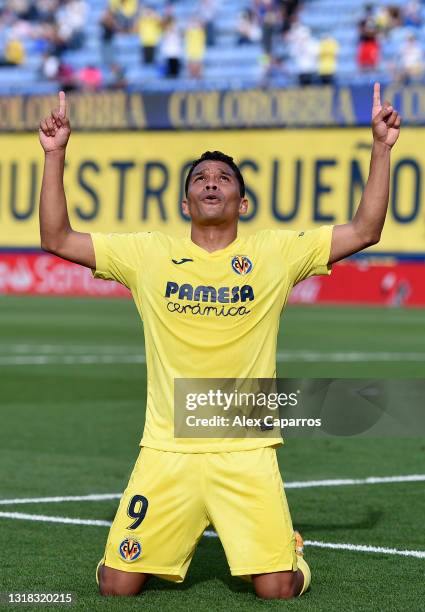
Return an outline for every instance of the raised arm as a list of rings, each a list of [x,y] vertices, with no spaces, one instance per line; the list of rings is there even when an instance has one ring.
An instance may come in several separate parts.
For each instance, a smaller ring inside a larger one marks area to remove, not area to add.
[[[42,249],[55,254],[67,260],[92,268],[96,267],[94,250],[90,234],[74,231],[70,225],[64,188],[63,178],[66,150],[71,131],[70,123],[67,114],[65,92],[59,92],[59,107],[51,112],[50,116],[41,121],[39,129],[39,138],[45,153],[45,159],[39,209],[41,245]]]
[[[373,101],[372,120],[373,143],[369,175],[357,212],[351,222],[341,225],[336,225],[333,230],[331,250],[329,263],[333,263],[379,242],[386,215],[389,196],[390,160],[391,149],[397,140],[400,131],[401,119],[398,114],[387,101],[381,107],[379,83],[375,83]]]

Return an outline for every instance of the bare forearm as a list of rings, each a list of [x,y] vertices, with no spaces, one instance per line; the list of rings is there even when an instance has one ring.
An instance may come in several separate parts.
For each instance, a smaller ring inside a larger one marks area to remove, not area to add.
[[[369,176],[363,194],[359,207],[354,217],[353,221],[356,231],[360,235],[365,239],[366,243],[375,243],[379,241],[384,224],[387,211],[389,195],[390,167],[390,157],[391,149],[387,145],[375,141],[373,145],[371,159]]]
[[[40,199],[40,226],[41,246],[47,250],[54,250],[72,229],[70,225],[67,209],[66,197],[64,189],[63,178],[65,159],[65,149],[45,153],[45,160],[43,178]]]
[[[334,226],[332,236],[332,241],[329,262],[331,264],[379,242],[387,211],[389,195],[390,165],[390,153],[399,136],[401,122],[401,118],[395,109],[386,101],[382,107],[380,96],[380,84],[375,82],[374,89],[372,116],[372,131],[374,139],[371,158],[369,177],[358,209],[352,221],[348,223]]]

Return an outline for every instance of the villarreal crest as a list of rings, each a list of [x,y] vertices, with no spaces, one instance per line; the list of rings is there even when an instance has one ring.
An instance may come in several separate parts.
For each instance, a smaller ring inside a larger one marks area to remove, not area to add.
[[[231,263],[233,271],[240,275],[245,275],[249,273],[252,269],[253,265],[252,261],[247,257],[243,255],[238,255],[233,258]]]
[[[122,559],[127,562],[132,562],[136,560],[141,554],[142,548],[140,543],[137,539],[127,537],[123,540],[119,546],[119,552]]]

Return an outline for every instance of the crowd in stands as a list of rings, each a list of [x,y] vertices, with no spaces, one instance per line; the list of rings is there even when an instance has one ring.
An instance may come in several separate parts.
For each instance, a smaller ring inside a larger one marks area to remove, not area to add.
[[[64,83],[70,76],[70,68],[61,65],[60,58],[65,50],[81,48],[84,41],[83,30],[87,18],[88,10],[87,3],[83,0],[7,0],[0,3],[0,29],[3,45],[0,61],[0,65],[12,67],[25,64],[27,57],[25,46],[25,41],[30,40],[34,41],[33,53],[42,54],[44,59],[43,63],[42,76],[49,78],[55,78],[59,75],[64,77]],[[84,83],[85,73],[73,75],[76,83],[80,79]]]
[[[140,60],[145,66],[163,62],[164,76],[172,78],[179,77],[185,64],[191,77],[198,78],[202,77],[202,66],[206,47],[214,45],[214,23],[218,4],[218,0],[201,0],[197,3],[191,19],[183,28],[174,17],[173,3],[166,4],[162,12],[157,11],[154,7],[144,4],[140,5],[136,0],[110,0],[109,5],[101,18],[103,51],[105,63],[109,64],[113,53],[113,39],[116,34],[129,33],[137,33],[140,40]]]
[[[410,0],[401,6],[394,4],[365,4],[362,16],[358,24],[358,39],[356,59],[358,68],[361,72],[374,71],[380,68],[385,70],[393,80],[405,83],[421,79],[424,75],[424,54],[421,43],[415,33],[423,26],[422,10],[425,3],[418,0]],[[300,85],[329,84],[334,82],[337,70],[340,47],[331,30],[316,38],[311,29],[297,20],[298,2],[291,2],[289,16],[277,13],[268,23],[274,24],[274,33],[279,23],[282,37],[276,46],[282,56],[274,52],[273,38],[270,29],[263,23],[262,38],[264,50],[271,70],[277,67],[284,71],[286,66],[291,65]],[[250,23],[251,30],[258,39],[261,35],[252,25],[252,13],[245,13],[243,20]],[[381,49],[390,48],[389,56],[384,58]],[[267,3],[272,10],[273,1]]]
[[[221,12],[226,11],[226,0],[199,0],[194,2],[192,15],[183,24],[176,16],[176,6],[180,0],[170,0],[153,4],[136,0],[105,0],[104,9],[98,18],[101,48],[101,62],[76,67],[66,60],[66,52],[82,49],[86,42],[85,26],[90,15],[90,2],[83,0],[0,0],[0,66],[5,67],[24,65],[28,61],[25,41],[32,40],[32,52],[41,55],[40,78],[57,81],[66,90],[96,91],[104,87],[123,88],[127,87],[126,68],[116,58],[114,43],[116,36],[130,36],[139,38],[139,61],[141,66],[155,68],[161,77],[175,79],[182,76],[194,80],[202,79],[205,59],[208,49],[217,46],[217,20]],[[337,72],[340,46],[331,29],[318,35],[298,19],[300,8],[313,4],[313,0],[242,0],[240,13],[234,28],[234,47],[251,46],[258,48],[258,60],[261,64],[263,84],[278,76],[292,73],[300,85],[334,83]],[[358,25],[357,66],[363,72],[376,70],[384,62],[394,78],[406,82],[421,78],[424,71],[424,60],[422,47],[414,32],[422,26],[422,1],[411,0],[401,6],[389,4],[366,4]],[[388,42],[395,42],[393,57],[383,58],[383,50]]]
[[[216,18],[219,10],[226,10],[225,0],[200,0],[195,3],[192,19],[182,27],[175,18],[173,8],[174,2],[167,3],[162,13],[147,5],[139,6],[138,0],[111,0],[108,8],[102,18],[103,40],[106,62],[111,52],[113,36],[117,33],[136,31],[140,36],[141,60],[144,64],[153,64],[159,56],[163,60],[165,77],[177,77],[186,65],[189,77],[200,78],[207,48],[216,45]],[[278,36],[287,33],[295,19],[299,0],[248,0],[248,6],[242,10],[236,25],[235,37],[237,45],[261,43],[267,61],[271,61],[274,39]]]
[[[420,79],[424,72],[424,56],[422,48],[414,32],[422,27],[422,8],[420,0],[411,0],[403,6],[392,4],[375,7],[371,3],[365,6],[363,16],[358,24],[359,40],[357,52],[357,61],[360,71],[375,70],[383,60],[382,53],[388,43],[394,47],[396,51],[386,62],[386,68],[392,75],[393,79],[406,83]]]

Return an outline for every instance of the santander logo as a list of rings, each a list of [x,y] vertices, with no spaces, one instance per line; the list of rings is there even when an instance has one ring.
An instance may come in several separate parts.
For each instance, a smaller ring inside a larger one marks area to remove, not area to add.
[[[10,289],[14,292],[20,293],[21,292],[25,292],[30,288],[33,283],[33,275],[28,265],[25,260],[20,260],[16,266],[10,264],[6,262],[0,262],[0,290],[6,290]]]

